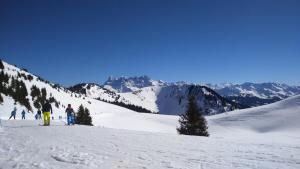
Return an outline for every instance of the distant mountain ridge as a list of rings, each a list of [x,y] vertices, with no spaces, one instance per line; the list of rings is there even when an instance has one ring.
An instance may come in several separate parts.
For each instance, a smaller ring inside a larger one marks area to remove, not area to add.
[[[147,76],[133,77],[124,77],[115,78],[111,77],[105,82],[103,86],[94,84],[90,84],[90,86],[95,86],[88,90],[86,88],[88,97],[99,98],[105,99],[111,101],[116,101],[131,104],[138,105],[147,109],[153,112],[157,112],[165,114],[181,114],[175,110],[185,111],[184,110],[185,105],[181,101],[186,99],[189,95],[188,92],[189,88],[196,86],[204,90],[209,89],[215,92],[213,95],[217,98],[216,94],[220,95],[225,101],[233,106],[231,107],[240,108],[253,107],[261,105],[269,104],[300,93],[300,86],[290,86],[285,84],[273,83],[252,83],[234,84],[230,83],[216,84],[204,84],[200,85],[187,83],[183,81],[170,83],[159,80],[154,80]],[[211,101],[209,105],[204,98],[200,98],[206,96],[198,90],[199,93],[195,93],[198,97],[200,107],[205,110],[205,114],[210,114],[221,113],[230,110],[223,107],[224,109],[217,108]],[[106,89],[115,93],[111,96],[106,92],[102,92]],[[232,103],[237,103],[234,107]],[[209,110],[209,106],[214,108]],[[74,92],[81,92],[78,90]],[[218,99],[214,99],[216,102]]]
[[[120,77],[109,77],[107,81],[105,82],[103,86],[108,89],[114,91],[123,93],[126,92],[132,92],[137,90],[141,88],[158,85],[165,85],[166,83],[162,81],[157,81],[150,79],[150,77],[145,75],[144,76],[136,77],[138,76],[132,77],[128,77],[124,76]]]
[[[199,85],[189,84],[184,82],[168,83],[151,79],[147,76],[142,76],[140,77],[126,77],[114,78],[110,77],[104,84],[103,86],[95,84],[82,84],[73,86],[69,88],[72,91],[84,94],[88,97],[96,98],[102,100],[106,100],[110,102],[120,102],[126,104],[140,106],[150,111],[163,114],[178,115],[184,113],[188,98],[192,95],[196,97],[198,105],[202,109],[204,114],[217,114],[233,110],[248,107],[243,105],[233,102],[223,97],[208,87]],[[105,90],[111,91],[106,93]]]
[[[274,83],[268,82],[270,83],[255,83],[245,82],[247,83],[239,84],[232,84],[228,83],[225,85],[207,85],[223,96],[238,103],[246,105],[253,107],[271,103],[293,96],[300,94],[300,86],[290,86],[286,84]]]

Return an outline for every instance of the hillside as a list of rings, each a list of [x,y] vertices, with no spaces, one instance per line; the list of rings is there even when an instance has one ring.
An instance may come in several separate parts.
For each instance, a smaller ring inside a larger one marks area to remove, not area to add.
[[[252,131],[250,132],[261,133],[280,132],[289,133],[293,133],[292,135],[300,132],[300,94],[281,101],[271,104],[248,109],[234,111],[223,114],[208,117],[211,126],[217,126],[221,128],[225,128],[231,130]]]
[[[53,101],[52,106],[55,113],[51,116],[55,119],[59,119],[59,116],[65,117],[65,109],[67,104],[71,104],[76,111],[81,104],[89,109],[91,113],[91,115],[103,113],[112,113],[116,112],[129,113],[137,113],[135,112],[115,105],[100,101],[84,96],[80,94],[74,93],[65,88],[61,86],[47,81],[43,79],[17,67],[3,61],[4,69],[0,70],[2,73],[8,77],[8,80],[1,79],[2,83],[1,84],[6,88],[1,87],[1,97],[3,98],[3,102],[0,105],[0,118],[4,119],[8,119],[13,108],[17,107],[18,111],[17,114],[17,118],[20,117],[20,112],[24,110],[29,113],[26,115],[28,119],[33,119],[38,107],[40,107],[43,100],[46,99],[52,98]],[[13,81],[17,81],[19,83],[24,84],[24,86],[21,91],[22,91],[22,98],[19,97],[19,95],[11,95],[17,92],[7,92],[7,88],[11,90]],[[32,97],[32,87],[35,86],[40,91],[38,96]],[[27,107],[18,100],[22,100],[24,103],[28,102]],[[44,99],[38,99],[44,96],[45,94]],[[37,102],[38,105],[33,104]],[[42,90],[44,89],[44,95]],[[7,95],[3,94],[6,93]]]
[[[235,111],[208,117],[210,137],[203,137],[185,136],[174,134],[177,120],[174,116],[169,116],[153,114],[143,114],[137,113],[129,118],[120,113],[107,113],[99,114],[99,119],[94,121],[106,127],[66,126],[60,121],[54,121],[53,125],[48,127],[39,126],[40,121],[22,120],[1,121],[0,130],[0,166],[6,169],[15,168],[29,169],[36,168],[54,169],[63,168],[67,169],[82,168],[92,169],[101,168],[105,169],[116,168],[145,168],[152,169],[179,168],[192,169],[196,168],[213,169],[230,169],[235,168],[246,169],[271,169],[276,168],[295,169],[300,167],[300,139],[298,135],[300,127],[298,122],[300,117],[299,109],[300,105],[300,95],[270,105],[249,109]],[[166,132],[164,133],[142,132],[139,131],[147,131],[147,127],[156,128],[158,132]],[[140,121],[145,115],[155,123],[144,123]],[[135,131],[124,130],[124,129],[139,130]],[[110,129],[105,127],[117,128],[119,129]]]

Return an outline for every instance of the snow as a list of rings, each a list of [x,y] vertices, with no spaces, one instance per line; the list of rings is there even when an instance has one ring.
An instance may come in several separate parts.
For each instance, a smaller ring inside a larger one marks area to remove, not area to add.
[[[51,85],[41,81],[37,80],[37,77],[18,68],[3,61],[5,67],[4,72],[12,76],[17,77],[17,73],[19,72],[32,75],[34,79],[31,81],[22,79],[26,86],[27,90],[29,94],[29,99],[32,109],[33,107],[33,111],[26,114],[26,118],[30,119],[34,119],[34,116],[37,111],[37,109],[33,106],[33,102],[31,96],[30,97],[31,90],[30,90],[33,85],[36,85],[39,89],[46,88],[48,99],[51,95],[62,104],[58,107],[60,108],[55,107],[52,103],[53,112],[54,112],[52,116],[56,119],[60,116],[65,117],[65,109],[68,104],[72,104],[72,106],[76,111],[81,104],[86,107],[90,110],[91,114],[110,113],[118,112],[127,113],[136,113],[136,112],[114,105],[100,101],[71,92],[62,88],[58,90],[52,87]],[[18,103],[14,104],[14,100],[10,97],[2,94],[4,100],[3,104],[0,104],[0,118],[4,119],[8,119],[13,108],[17,107],[18,111],[17,112],[17,117],[23,109],[26,110],[26,108]]]
[[[211,116],[208,118],[212,126],[216,126],[216,125],[224,127],[228,127],[242,129],[260,133],[273,132],[277,132],[284,131],[285,133],[290,132],[300,133],[300,95],[299,95],[271,104],[247,109],[239,110],[217,115]]]
[[[185,136],[176,134],[178,116],[172,116],[126,112],[117,106],[107,107],[101,111],[112,109],[108,112],[93,114],[93,120],[96,126],[65,126],[63,121],[52,121],[51,126],[39,126],[43,121],[25,120],[2,120],[0,134],[0,168],[8,169],[13,168],[31,169],[38,168],[56,169],[63,168],[68,169],[85,168],[92,169],[101,168],[105,169],[118,168],[136,168],[155,169],[176,168],[193,169],[197,168],[206,169],[228,169],[235,168],[246,169],[272,169],[276,168],[295,169],[300,168],[300,126],[299,122],[300,118],[300,95],[273,104],[249,109],[230,112],[224,114],[207,117],[209,127],[210,137]]]
[[[223,96],[232,96],[249,95],[260,98],[265,99],[275,97],[283,99],[292,96],[299,94],[300,94],[300,87],[298,86],[290,86],[285,84],[273,83],[253,83],[245,82],[247,83],[239,84],[222,84],[218,85],[206,84],[208,86],[218,92]]]
[[[204,169],[229,169],[233,168],[268,169],[280,168],[291,169],[300,169],[300,95],[295,96],[272,104],[248,109],[234,111],[207,117],[209,128],[210,137],[199,137],[178,135],[175,130],[178,125],[178,116],[138,113],[121,107],[78,95],[74,97],[75,93],[68,91],[54,89],[50,85],[39,81],[35,75],[33,81],[24,81],[28,90],[33,85],[47,89],[47,94],[51,93],[63,106],[71,102],[75,110],[81,103],[90,110],[94,126],[65,126],[65,119],[57,121],[59,115],[65,116],[63,107],[57,108],[53,105],[54,111],[53,117],[57,120],[51,120],[51,126],[44,127],[41,120],[32,120],[35,113],[28,113],[25,117],[30,120],[20,120],[20,113],[25,107],[15,103],[11,97],[2,95],[4,101],[0,106],[0,169],[20,168],[25,169],[43,168],[50,169],[89,168],[87,169],[136,168],[155,169],[176,168],[193,169],[197,168]],[[167,95],[158,95],[161,91],[161,86],[151,86],[129,93],[121,93],[134,102],[142,101],[138,104],[143,104],[149,108],[157,109],[154,104],[162,97]],[[4,63],[6,73],[16,77],[17,72],[27,73],[11,65]],[[17,120],[7,120],[14,106],[18,107]],[[174,100],[170,99],[166,103],[176,110]],[[96,86],[92,90],[96,96],[99,90]]]
[[[159,112],[159,111],[157,103],[158,98],[157,97],[162,87],[160,86],[153,86],[149,87],[145,87],[139,90],[134,92],[118,93],[121,97],[121,98],[124,103],[137,105],[147,109],[153,112]]]

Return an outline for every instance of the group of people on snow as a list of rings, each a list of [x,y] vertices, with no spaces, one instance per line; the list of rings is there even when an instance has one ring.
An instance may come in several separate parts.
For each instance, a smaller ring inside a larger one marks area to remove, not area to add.
[[[17,111],[16,106],[12,112],[11,113],[11,117],[10,115],[9,119],[13,118],[16,119],[16,117]],[[21,113],[22,117],[22,119],[25,119],[25,115],[26,113],[24,109]]]
[[[35,119],[38,120],[38,119],[42,119],[42,113],[43,113],[44,126],[49,126],[50,124],[51,114],[53,114],[52,106],[51,105],[49,101],[45,101],[47,102],[42,106],[42,111],[39,108],[38,110],[36,116],[35,114]],[[67,125],[74,125],[75,123],[75,113],[72,107],[71,108],[71,104],[68,104],[68,106],[65,111],[65,112],[67,115]],[[16,119],[17,110],[16,106],[11,113],[9,120],[12,118]],[[25,119],[25,115],[26,113],[24,109],[21,113],[22,117],[22,119]]]

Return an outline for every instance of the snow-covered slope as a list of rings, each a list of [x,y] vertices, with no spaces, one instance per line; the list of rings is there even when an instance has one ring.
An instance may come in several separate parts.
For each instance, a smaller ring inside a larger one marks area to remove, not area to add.
[[[234,132],[235,130],[256,132],[257,133],[282,132],[289,133],[300,133],[300,94],[281,101],[267,105],[246,109],[234,111],[223,114],[208,117],[210,124],[214,129],[214,127],[223,128],[230,131],[234,135],[239,134]],[[212,132],[215,130],[211,128]]]
[[[17,168],[28,169],[36,168],[41,169],[56,169],[63,168],[67,169],[82,168],[92,169],[131,168],[163,169],[168,168],[178,168],[193,169],[197,168],[210,169],[230,169],[234,168],[241,169],[272,169],[276,168],[295,169],[300,168],[300,152],[299,121],[300,95],[270,105],[235,111],[208,117],[210,137],[185,136],[174,134],[177,119],[172,116],[168,116],[153,114],[136,114],[129,117],[117,112],[96,114],[100,118],[96,121],[106,127],[147,131],[147,127],[160,129],[167,133],[158,133],[111,129],[100,127],[76,126],[65,126],[61,121],[54,121],[51,126],[46,127],[38,125],[40,121],[13,120],[9,121],[2,120],[0,127],[0,167],[7,169]],[[153,122],[144,124],[142,118]]]
[[[54,119],[58,119],[60,116],[65,117],[65,109],[67,104],[71,104],[76,111],[81,104],[89,109],[92,116],[95,114],[108,113],[126,113],[124,114],[136,113],[136,112],[114,105],[87,97],[80,94],[74,93],[60,86],[55,85],[40,78],[32,74],[18,68],[3,61],[4,67],[1,71],[9,75],[10,83],[12,78],[17,79],[24,82],[25,84],[28,95],[27,98],[29,102],[32,109],[32,112],[27,113],[27,119],[33,119],[36,112],[37,112],[37,108],[34,107],[33,102],[31,95],[31,89],[33,85],[40,89],[45,88],[47,92],[47,98],[53,97],[58,101],[58,106],[55,106],[55,104],[52,104],[54,111],[53,115]],[[0,92],[0,93],[3,98],[3,102],[0,106],[0,118],[4,119],[8,119],[13,108],[17,107],[18,111],[17,112],[17,118],[20,118],[22,110],[26,110],[26,108],[18,102],[15,103],[15,100],[11,96],[7,96]],[[34,78],[31,80],[25,79],[23,76],[19,78],[18,74],[30,75]]]
[[[109,90],[97,84],[93,83],[82,83],[69,87],[68,89],[77,93],[83,94],[88,97],[93,98],[100,98],[104,100],[111,101],[115,101],[119,99],[121,97],[116,92]]]

